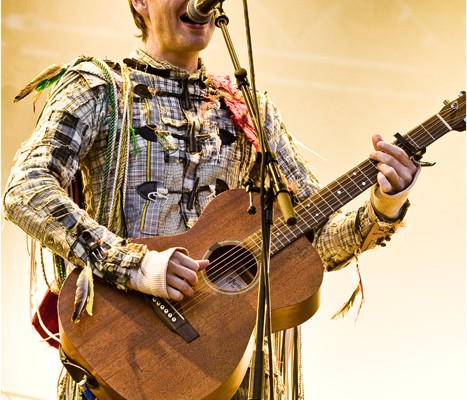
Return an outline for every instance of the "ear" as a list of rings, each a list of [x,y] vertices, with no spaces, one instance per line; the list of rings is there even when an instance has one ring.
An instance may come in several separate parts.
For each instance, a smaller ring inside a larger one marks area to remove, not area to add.
[[[134,8],[137,13],[144,17],[149,15],[149,9],[148,0],[131,0]]]

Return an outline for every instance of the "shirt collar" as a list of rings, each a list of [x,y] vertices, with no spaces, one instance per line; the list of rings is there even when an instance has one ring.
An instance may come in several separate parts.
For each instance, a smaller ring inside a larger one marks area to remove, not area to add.
[[[156,59],[151,56],[146,52],[140,48],[138,48],[131,52],[130,57],[143,64],[146,64],[154,68],[161,70],[170,71],[169,79],[185,79],[187,78],[192,81],[196,81],[200,80],[204,82],[207,77],[206,69],[203,61],[200,57],[198,60],[198,69],[193,74],[189,74],[186,70],[175,66],[164,60],[160,60]]]

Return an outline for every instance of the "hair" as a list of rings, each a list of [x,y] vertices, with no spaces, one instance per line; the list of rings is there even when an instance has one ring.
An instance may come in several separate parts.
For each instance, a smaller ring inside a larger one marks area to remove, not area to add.
[[[143,18],[135,9],[132,3],[132,0],[128,0],[133,17],[136,26],[141,32],[141,34],[136,36],[141,38],[144,43],[146,41],[148,36],[148,32],[146,24]]]

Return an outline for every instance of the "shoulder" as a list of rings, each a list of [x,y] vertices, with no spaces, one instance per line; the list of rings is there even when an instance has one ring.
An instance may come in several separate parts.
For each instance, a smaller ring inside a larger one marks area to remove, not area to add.
[[[120,64],[109,60],[101,60],[97,58],[80,56],[64,64],[52,64],[42,70],[28,83],[24,87],[14,98],[14,102],[18,102],[33,92],[39,94],[47,89],[52,88],[55,93],[66,87],[77,86],[83,89],[92,89],[100,86],[109,85],[114,87],[118,86],[121,81],[120,70]]]
[[[78,74],[87,82],[90,87],[94,87],[102,85],[113,84],[117,85],[121,82],[120,67],[118,62],[100,59],[95,57],[78,57],[63,67],[67,70],[65,72],[69,74]]]
[[[118,99],[122,87],[118,64],[107,60],[103,60],[92,57],[86,57],[82,56],[72,60],[65,64],[61,65],[58,78],[52,86],[49,100],[55,100],[60,99],[59,101],[72,104],[77,107],[90,101],[95,101],[99,102],[110,98],[113,103],[117,104]]]
[[[47,99],[47,104],[60,108],[62,110],[66,109],[70,112],[82,115],[90,112],[94,113],[99,110],[105,113],[107,109],[106,105],[110,102],[116,110],[121,86],[120,82],[121,80],[116,68],[112,68],[111,62],[98,59],[94,57],[88,57],[80,56],[61,66],[59,77],[53,85]]]

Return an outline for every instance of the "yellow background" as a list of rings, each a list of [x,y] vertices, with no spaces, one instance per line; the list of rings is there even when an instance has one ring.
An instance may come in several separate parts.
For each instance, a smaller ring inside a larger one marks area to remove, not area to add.
[[[289,129],[305,145],[314,151],[302,150],[324,185],[329,183],[367,157],[371,150],[371,133],[378,132],[391,142],[396,131],[404,134],[439,111],[445,98],[454,99],[465,86],[465,5],[463,0],[436,1],[432,0],[302,0],[298,1],[256,0],[249,4],[258,89],[268,92],[281,109]],[[304,372],[307,400],[362,400],[463,399],[465,395],[465,282],[465,133],[451,132],[429,148],[425,159],[437,162],[436,167],[424,169],[411,195],[412,206],[407,217],[407,226],[386,246],[360,256],[366,299],[360,317],[355,324],[355,309],[346,319],[330,320],[331,316],[349,296],[354,287],[354,267],[325,275],[321,309],[304,326]],[[2,190],[17,147],[31,134],[36,118],[30,97],[13,106],[12,99],[28,80],[50,63],[65,62],[79,54],[121,59],[134,47],[136,34],[126,1],[81,0],[77,2],[53,0],[6,0],[2,5]],[[29,265],[25,234],[8,222],[2,228],[2,308],[1,379],[2,399],[53,399],[59,366],[56,351],[39,342],[29,323]],[[243,15],[240,1],[228,1],[225,6],[230,19],[230,29],[243,66],[247,67]],[[221,35],[218,31],[205,57],[210,72],[233,73]],[[349,207],[355,207],[365,199],[365,194]]]

